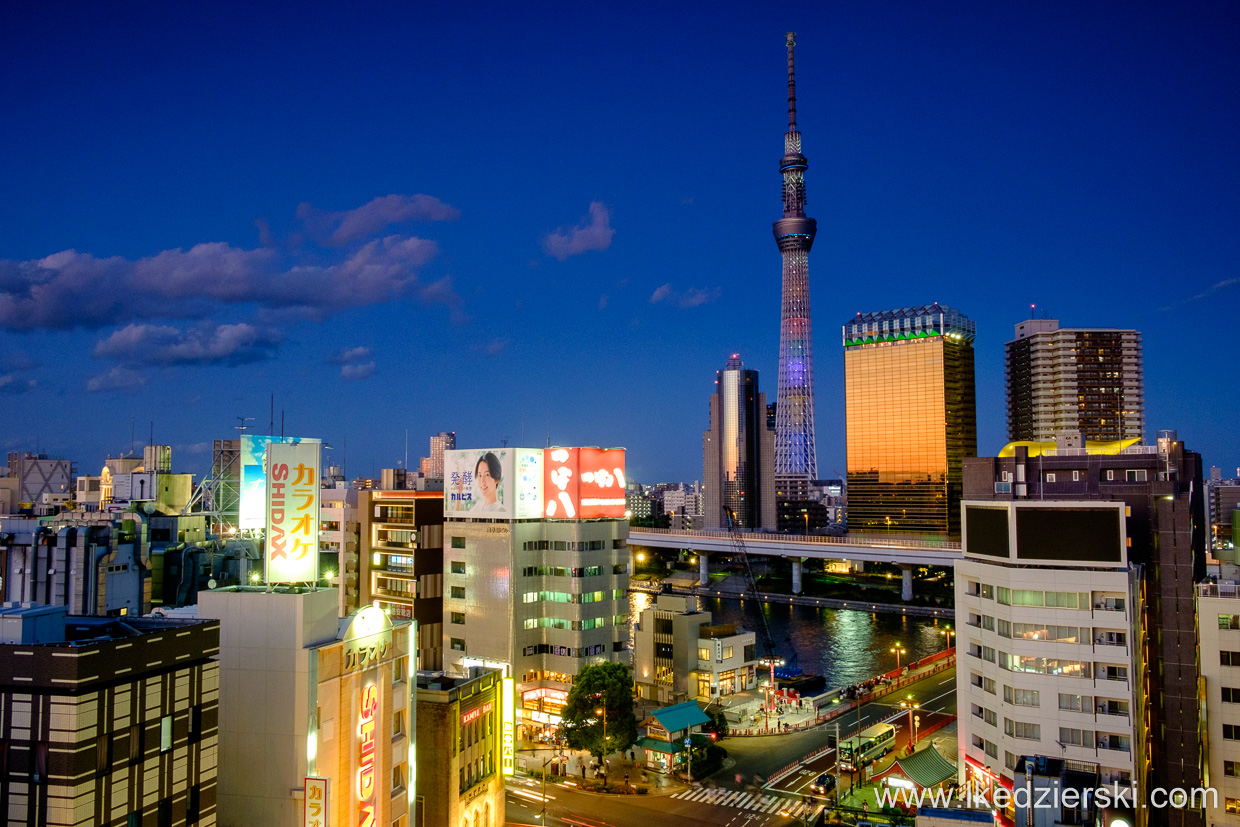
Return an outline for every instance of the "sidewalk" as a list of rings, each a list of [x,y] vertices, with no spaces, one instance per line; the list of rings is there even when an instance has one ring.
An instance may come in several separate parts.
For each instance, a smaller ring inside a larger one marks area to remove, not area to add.
[[[564,776],[547,776],[547,784],[580,782],[584,778],[592,779],[601,778],[593,756],[583,751],[539,745],[520,748],[515,757],[517,771],[530,775],[543,772],[543,762],[550,758],[563,756],[566,760],[558,763],[566,771]],[[623,784],[627,774],[630,787],[646,786],[650,795],[670,794],[685,789],[688,785],[678,779],[647,769],[643,766],[644,752],[640,747],[633,747],[631,751],[635,760],[629,760],[628,754],[612,753],[607,756],[606,778],[609,784]]]
[[[843,687],[812,697],[802,698],[802,706],[784,705],[782,716],[773,713],[768,720],[763,713],[761,695],[754,689],[723,698],[724,708],[730,711],[735,710],[742,712],[741,722],[737,723],[734,716],[729,716],[729,736],[754,736],[769,735],[812,728],[827,722],[863,704],[898,691],[911,684],[955,665],[955,650],[951,649],[928,657],[912,665],[908,670],[892,671],[871,679],[872,688],[850,699],[846,693],[855,687]]]

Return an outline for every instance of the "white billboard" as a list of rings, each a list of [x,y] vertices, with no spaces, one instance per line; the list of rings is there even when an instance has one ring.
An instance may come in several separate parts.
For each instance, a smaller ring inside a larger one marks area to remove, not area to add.
[[[266,449],[270,443],[311,443],[318,444],[321,440],[290,437],[244,434],[241,438],[239,509],[238,528],[243,529],[263,529],[266,524]]]
[[[293,444],[273,442],[266,447],[267,466],[266,477],[266,546],[267,582],[314,582],[317,578],[320,492],[319,475],[319,446],[318,442]]]
[[[444,502],[445,514],[474,516],[501,519],[514,519],[515,480],[515,449],[502,448],[498,449],[453,450],[444,452]]]
[[[516,449],[514,482],[515,494],[515,510],[517,519],[529,519],[541,517],[544,482],[544,453],[542,449]]]

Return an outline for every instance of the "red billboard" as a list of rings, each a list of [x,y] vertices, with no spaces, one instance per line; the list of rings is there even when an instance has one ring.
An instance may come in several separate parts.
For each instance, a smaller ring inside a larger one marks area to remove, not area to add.
[[[625,449],[573,448],[549,448],[544,451],[544,467],[543,516],[550,519],[578,519],[623,518],[625,513]]]

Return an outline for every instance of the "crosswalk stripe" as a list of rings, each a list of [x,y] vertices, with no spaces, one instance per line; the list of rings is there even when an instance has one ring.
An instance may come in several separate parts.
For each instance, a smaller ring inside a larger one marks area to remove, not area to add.
[[[699,802],[704,801],[712,797],[712,790],[708,789],[699,789],[689,796],[690,800]]]
[[[735,803],[734,806],[738,808],[747,808],[752,797],[751,793],[745,793],[738,798]]]
[[[769,802],[764,811],[766,813],[772,813],[779,809],[783,802],[781,799],[775,798]]]

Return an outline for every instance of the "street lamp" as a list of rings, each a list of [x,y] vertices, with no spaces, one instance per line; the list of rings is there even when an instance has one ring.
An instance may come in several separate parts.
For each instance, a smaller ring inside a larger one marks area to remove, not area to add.
[[[605,705],[601,708],[594,711],[602,717],[603,727],[603,741],[604,779],[606,779],[606,756],[609,752],[607,742],[608,738],[607,733],[607,716]]]
[[[775,681],[775,668],[785,665],[784,659],[773,655],[769,655],[760,659],[759,664],[764,668],[769,668],[770,672],[770,681],[768,692],[767,701],[765,705],[765,725],[768,732],[770,731],[770,726],[769,715],[770,709],[774,704],[774,695],[776,686]]]
[[[909,723],[910,750],[915,749],[916,739],[916,734],[914,726],[914,711],[920,708],[919,703],[914,700],[912,695],[908,695],[905,700],[901,700],[901,708],[908,709]]]
[[[946,636],[947,640],[947,644],[946,648],[951,650],[952,644],[952,635],[955,634],[954,630],[949,624],[945,629],[940,632],[941,635]]]
[[[542,760],[541,796],[542,800],[542,807],[537,817],[545,823],[546,807],[546,782],[547,768],[548,764],[555,764],[562,760],[566,762],[568,758],[554,755]]]
[[[897,671],[901,669],[900,662],[901,656],[907,652],[902,645],[897,643],[894,647],[888,650],[896,655],[897,663]]]

